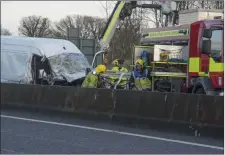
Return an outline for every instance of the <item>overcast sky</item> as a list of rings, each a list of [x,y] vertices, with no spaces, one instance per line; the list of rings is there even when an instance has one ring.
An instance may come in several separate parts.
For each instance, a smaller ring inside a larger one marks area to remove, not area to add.
[[[56,21],[70,14],[74,14],[89,15],[94,16],[105,17],[105,15],[103,12],[102,4],[106,3],[104,2],[96,1],[1,1],[1,23],[3,28],[6,28],[10,30],[13,34],[14,35],[18,35],[18,31],[17,31],[19,24],[20,19],[23,17],[31,15],[38,15],[48,17],[53,21]]]

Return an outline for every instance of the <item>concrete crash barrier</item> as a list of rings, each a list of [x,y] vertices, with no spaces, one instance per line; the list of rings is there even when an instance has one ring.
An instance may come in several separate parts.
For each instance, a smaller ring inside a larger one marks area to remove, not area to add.
[[[200,95],[186,94],[169,93],[167,96],[166,105],[167,103],[167,113],[169,114],[169,118],[172,120],[188,122],[191,124],[198,124],[203,126],[206,125],[210,125],[223,126],[224,124],[224,109],[223,111],[224,105],[224,101],[223,97],[219,96],[212,96]]]
[[[223,97],[218,96],[214,97],[206,96],[200,95],[202,96],[199,96],[199,111],[198,115],[199,119],[198,121],[203,123],[214,124],[223,125],[224,123],[224,101]]]
[[[224,127],[224,101],[223,97],[219,96],[194,95],[190,94],[167,93],[131,91],[123,90],[95,89],[81,88],[57,86],[30,85],[14,84],[5,84],[1,84],[1,105],[7,105],[24,107],[26,106],[41,109],[50,109],[69,112],[80,113],[88,113],[103,114],[109,116],[122,116],[137,119],[135,118],[142,119],[163,121],[168,123],[177,122],[188,125],[193,124],[199,126],[215,126]]]
[[[25,105],[34,106],[40,106],[40,105],[42,102],[41,98],[42,96],[43,90],[42,92],[42,87],[38,87],[34,85],[28,85],[10,84],[2,84],[1,82],[1,105],[7,104],[11,105],[15,105],[15,104],[19,106]]]
[[[77,101],[73,103],[78,103],[76,104],[75,105],[75,110],[82,109],[92,110],[93,111],[102,113],[106,112],[107,113],[112,111],[113,109],[112,95],[110,90],[106,89],[93,89],[83,88],[81,89],[77,88],[76,95]]]
[[[129,92],[124,90],[118,90],[117,89],[115,97],[116,96],[115,102],[116,102],[115,110],[115,114],[118,115],[126,115],[131,117],[150,118],[167,118],[165,111],[165,95],[163,94],[151,92],[130,91]]]
[[[36,108],[37,109],[52,110],[68,112],[88,113],[90,114],[97,113],[101,113],[105,115],[110,115],[113,111],[113,107],[114,107],[112,98],[112,94],[111,90],[99,89],[91,89],[71,87],[56,86],[40,85],[31,85],[15,84],[11,84],[1,83],[1,105],[5,106],[6,105],[14,106],[19,107]]]
[[[116,93],[115,115],[126,116],[135,118],[140,118],[152,120],[156,120],[171,123],[173,122],[178,123],[203,127],[211,125],[217,127],[224,127],[224,101],[223,97],[219,96],[196,95],[190,94],[168,93],[149,92],[131,91],[117,90]]]

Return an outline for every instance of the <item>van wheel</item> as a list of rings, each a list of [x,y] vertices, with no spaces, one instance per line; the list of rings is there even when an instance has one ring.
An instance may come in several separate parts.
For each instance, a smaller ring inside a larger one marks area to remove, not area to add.
[[[196,94],[206,94],[203,87],[200,87],[199,89],[198,87],[195,93]]]

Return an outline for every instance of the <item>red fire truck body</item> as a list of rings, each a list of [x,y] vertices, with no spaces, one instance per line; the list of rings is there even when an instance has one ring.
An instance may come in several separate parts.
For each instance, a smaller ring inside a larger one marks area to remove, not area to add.
[[[220,19],[212,20],[203,20],[195,22],[189,25],[184,25],[173,27],[157,28],[149,29],[149,33],[145,35],[141,40],[141,46],[164,45],[169,45],[167,46],[177,45],[188,46],[188,60],[186,74],[187,76],[183,85],[186,89],[187,92],[191,93],[213,95],[223,95],[224,81],[224,34],[224,30],[223,21]],[[165,36],[161,35],[158,34],[165,34]]]

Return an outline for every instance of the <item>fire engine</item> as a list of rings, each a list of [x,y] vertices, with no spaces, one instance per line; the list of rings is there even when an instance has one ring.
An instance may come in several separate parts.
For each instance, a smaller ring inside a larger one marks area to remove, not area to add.
[[[154,78],[162,77],[166,77],[182,79],[181,87],[180,91],[183,92],[199,94],[216,95],[223,95],[224,81],[224,48],[223,44],[224,40],[224,31],[223,20],[219,19],[215,19],[211,20],[203,20],[195,22],[191,24],[169,27],[148,29],[149,33],[144,34],[141,40],[141,46],[135,46],[134,59],[138,57],[138,55],[143,48],[148,48],[153,50],[148,50],[149,53],[152,53],[153,59],[149,61],[149,65],[151,72],[151,76],[153,84],[152,88],[154,89]],[[162,67],[167,68],[171,67],[180,69],[178,72],[169,70],[168,68],[166,72],[161,72],[159,68],[157,71],[156,67]],[[161,60],[160,55],[164,55],[162,54],[167,55],[167,60]],[[175,48],[176,46],[177,50],[170,51],[169,48]],[[161,52],[161,53],[155,50],[161,48]],[[162,47],[164,47],[164,51],[162,52]],[[156,58],[158,53],[158,59]]]

